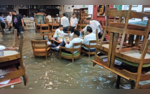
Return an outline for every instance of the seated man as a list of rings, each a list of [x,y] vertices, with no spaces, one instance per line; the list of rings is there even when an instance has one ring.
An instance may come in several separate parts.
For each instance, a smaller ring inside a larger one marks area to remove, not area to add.
[[[67,33],[64,33],[63,28],[63,26],[61,24],[58,29],[57,28],[54,34],[53,38],[51,38],[51,40],[56,41],[63,41],[58,39],[60,38],[58,37],[62,37],[61,38],[65,35],[67,35]],[[59,44],[57,43],[56,43],[57,45]]]
[[[73,35],[74,37],[70,42],[68,41],[63,40],[63,42],[58,46],[57,46],[53,44],[50,45],[51,48],[52,46],[55,50],[59,50],[59,47],[62,46],[68,48],[72,48],[73,44],[74,43],[78,43],[82,42],[82,39],[78,36],[80,36],[80,32],[77,30],[76,29]],[[70,53],[72,53],[64,50],[62,50],[62,51],[63,52]],[[76,48],[78,48],[77,45]],[[76,53],[75,51],[74,53]]]
[[[94,40],[96,40],[96,34],[94,33],[92,33],[92,28],[89,26],[87,26],[87,34],[84,38],[83,42],[81,43],[84,44],[89,45],[89,42],[89,41]],[[82,50],[89,51],[89,49],[88,48],[83,46],[82,49]],[[91,48],[90,51],[91,52],[95,52],[95,48]],[[96,45],[96,43],[91,43],[90,45]]]
[[[87,23],[86,27],[82,30],[80,31],[86,33],[87,29],[87,26],[90,26],[92,29],[93,33],[96,33],[96,28],[98,31],[98,35],[99,39],[102,37],[103,33],[103,28],[102,28],[100,23],[98,21],[94,20],[90,20],[90,18],[86,18],[85,21]],[[104,38],[104,41],[106,41],[106,38]]]

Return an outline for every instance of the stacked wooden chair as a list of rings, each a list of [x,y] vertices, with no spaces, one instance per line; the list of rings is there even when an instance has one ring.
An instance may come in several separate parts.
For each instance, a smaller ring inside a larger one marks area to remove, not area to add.
[[[24,85],[27,85],[28,81],[28,78],[26,72],[24,62],[23,64],[22,52],[23,48],[22,50],[23,46],[23,33],[21,33],[21,37],[19,46],[19,50],[18,50],[17,54],[6,56],[0,57],[0,68],[3,69],[8,69],[9,71],[0,76],[5,76],[2,78],[0,78],[0,82],[6,81],[7,80],[11,80],[8,84],[4,85],[0,85],[0,89],[1,88],[15,84],[21,83],[20,75],[21,76],[23,77]],[[19,78],[20,80],[18,80]],[[15,82],[12,82],[13,81]]]
[[[150,17],[150,15],[143,13],[131,11],[131,6],[130,4],[129,10],[109,10],[107,5],[106,15],[107,13],[107,20],[104,34],[99,45],[97,45],[97,51],[99,50],[100,52],[104,54],[105,55],[99,56],[98,57],[96,53],[95,55],[95,59],[93,61],[93,65],[98,64],[109,70],[118,75],[117,86],[118,87],[119,87],[120,77],[122,77],[128,80],[131,80],[136,81],[135,87],[133,88],[137,89],[146,88],[150,88],[150,84],[141,86],[139,86],[139,81],[141,81],[150,80],[150,73],[145,73],[148,71],[149,71],[150,58],[150,54],[146,54],[148,49],[149,42],[148,37],[150,26],[149,27],[150,21],[150,19],[149,19],[146,27],[128,24],[128,20],[131,18],[137,18]],[[144,36],[141,47],[140,45],[138,37],[137,37],[135,41],[133,39],[132,41],[130,40],[132,43],[135,42],[135,45],[132,46],[128,46],[123,44],[126,42],[125,36],[128,34],[133,35],[139,35]],[[109,16],[114,16],[125,17],[126,19],[126,23],[114,23],[112,24],[108,23],[108,20]],[[104,43],[103,40],[106,34],[106,31],[110,32],[110,40],[108,43]],[[115,63],[115,59],[123,63],[120,65],[116,65]],[[119,34],[122,34],[122,37],[121,42],[118,42],[119,36]],[[104,58],[108,58],[108,60],[104,62],[103,59]],[[139,48],[137,49],[133,49],[134,46],[136,46]]]
[[[60,22],[60,20],[58,24],[58,19],[52,18],[52,23],[49,23],[51,31],[53,34],[55,32],[58,27],[59,29]]]
[[[44,33],[49,33],[50,31],[49,25],[49,21],[45,16],[47,15],[44,13],[38,13],[34,16],[35,24],[35,30],[36,32],[40,32],[40,33],[43,37],[44,40]]]

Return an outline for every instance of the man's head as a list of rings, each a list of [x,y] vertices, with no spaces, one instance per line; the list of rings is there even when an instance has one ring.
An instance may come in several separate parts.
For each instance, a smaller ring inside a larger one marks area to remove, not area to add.
[[[76,14],[74,12],[72,16],[74,19],[76,16]]]
[[[13,11],[12,12],[13,15],[17,15],[16,11],[15,10]]]
[[[64,14],[63,12],[62,17],[66,16],[65,12]]]
[[[74,30],[74,37],[79,37],[80,35],[80,31],[76,30]]]
[[[90,23],[90,18],[86,18],[84,21],[88,24]]]
[[[12,12],[9,12],[10,17],[12,14]]]
[[[63,31],[63,25],[59,25],[60,32],[61,31]]]
[[[60,15],[56,14],[56,18],[57,17]]]
[[[89,25],[87,28],[87,34],[88,34],[92,33],[92,29]]]

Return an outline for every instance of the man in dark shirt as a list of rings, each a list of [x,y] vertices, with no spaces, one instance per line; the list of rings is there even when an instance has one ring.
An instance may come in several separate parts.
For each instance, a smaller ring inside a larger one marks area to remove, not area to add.
[[[22,30],[22,29],[24,26],[24,24],[23,19],[21,15],[16,13],[16,11],[13,11],[12,14],[13,14],[12,19],[13,25],[16,30],[17,28],[17,34],[18,38],[20,34]]]

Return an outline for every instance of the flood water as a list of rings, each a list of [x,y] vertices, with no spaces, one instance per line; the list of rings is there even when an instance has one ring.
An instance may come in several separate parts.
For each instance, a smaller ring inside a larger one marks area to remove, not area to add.
[[[45,57],[38,57],[34,58],[32,53],[31,40],[32,39],[41,39],[42,41],[42,37],[39,33],[35,33],[35,31],[33,30],[27,30],[29,31],[24,31],[24,36],[23,55],[23,60],[25,64],[26,70],[28,77],[28,81],[29,79],[27,86],[23,86],[25,85],[23,83],[15,85],[10,86],[3,89],[115,89],[116,82],[117,78],[117,75],[109,71],[98,65],[97,64],[94,68],[93,65],[92,61],[94,58],[94,56],[89,57],[85,55],[81,55],[81,59],[76,59],[74,63],[70,60],[63,59],[63,57],[61,61],[59,59],[58,52],[54,51],[52,52],[53,54],[46,59]],[[13,42],[13,34],[5,34],[2,41],[0,41],[0,44],[7,46],[12,46]],[[121,81],[120,88],[129,89],[131,88],[130,82],[122,78]]]

